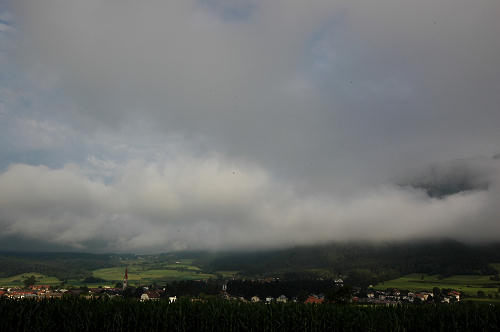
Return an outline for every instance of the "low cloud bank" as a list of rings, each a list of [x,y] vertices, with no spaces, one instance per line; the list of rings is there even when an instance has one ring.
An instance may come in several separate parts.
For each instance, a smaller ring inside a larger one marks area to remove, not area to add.
[[[347,240],[389,240],[450,237],[468,241],[496,240],[500,227],[497,221],[500,173],[497,160],[489,160],[489,186],[483,190],[461,191],[438,198],[429,196],[426,190],[409,186],[387,185],[369,189],[347,200],[334,195],[302,196],[296,193],[292,187],[280,184],[264,169],[214,157],[205,159],[179,158],[163,163],[132,161],[116,168],[113,178],[102,179],[88,174],[86,169],[70,164],[58,169],[20,164],[13,165],[0,175],[0,236],[41,240],[49,244],[62,245],[83,250],[112,251],[160,251],[186,249],[266,248]]]

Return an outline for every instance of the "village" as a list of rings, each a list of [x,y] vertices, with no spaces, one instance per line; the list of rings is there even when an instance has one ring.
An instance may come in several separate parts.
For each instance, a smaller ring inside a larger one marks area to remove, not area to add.
[[[144,286],[138,287],[128,286],[125,278],[122,287],[111,287],[107,286],[93,288],[83,287],[73,288],[75,287],[62,288],[46,285],[33,285],[28,288],[13,287],[5,288],[0,288],[0,297],[16,300],[21,299],[57,299],[69,297],[77,297],[89,299],[103,299],[124,298],[135,299],[139,301],[167,301],[171,303],[181,299],[187,299],[191,301],[206,301],[210,299],[221,299],[231,301],[273,303],[301,302],[311,304],[334,303],[350,303],[387,305],[408,304],[439,303],[451,303],[460,302],[462,296],[459,292],[452,290],[436,290],[432,292],[424,291],[415,292],[397,289],[377,290],[370,288],[364,290],[359,287],[344,286],[341,279],[333,280],[333,292],[315,294],[311,293],[301,296],[287,296],[283,294],[279,296],[263,295],[244,296],[232,292],[227,281],[220,283],[221,287],[217,294],[209,294],[201,293],[197,296],[189,295],[180,291],[176,293],[169,292],[166,287],[151,287]],[[276,282],[276,280],[252,281],[256,284]],[[191,281],[202,284],[208,281]]]

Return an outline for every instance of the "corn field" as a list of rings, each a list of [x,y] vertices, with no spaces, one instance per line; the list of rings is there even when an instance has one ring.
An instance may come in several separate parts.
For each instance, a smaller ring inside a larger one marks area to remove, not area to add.
[[[0,331],[166,331],[500,331],[500,306],[471,304],[437,305],[367,306],[325,304],[313,305],[297,303],[279,304],[246,303],[223,301],[196,302],[180,301],[170,304],[165,301],[143,303],[131,300],[89,300],[77,298],[66,299],[30,300],[0,300]]]

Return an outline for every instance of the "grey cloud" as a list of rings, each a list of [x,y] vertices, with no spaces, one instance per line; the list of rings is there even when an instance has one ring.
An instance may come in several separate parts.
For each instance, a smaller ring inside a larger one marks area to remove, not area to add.
[[[500,31],[495,13],[500,10],[498,2],[485,0],[471,4],[466,1],[385,1],[373,2],[278,1],[266,2],[201,1],[147,2],[139,4],[131,1],[40,2],[25,0],[16,3],[21,28],[28,40],[30,53],[60,75],[66,91],[80,107],[75,116],[90,131],[102,126],[121,127],[131,122],[150,122],[156,125],[155,131],[179,134],[189,139],[205,139],[213,150],[258,161],[277,172],[303,181],[303,189],[327,191],[334,186],[349,188],[359,178],[360,185],[387,180],[399,167],[386,167],[397,163],[401,168],[478,154],[492,154],[496,148],[491,144],[500,138],[495,125],[498,120],[500,43],[496,37]],[[249,17],[227,21],[212,13],[213,8],[239,8],[248,4],[253,8]]]
[[[356,237],[423,236],[441,232],[469,239],[491,238],[494,230],[495,201],[498,197],[498,166],[474,156],[488,156],[498,152],[500,113],[500,25],[497,18],[500,6],[497,0],[379,1],[237,1],[215,0],[161,1],[106,1],[18,0],[9,7],[17,34],[9,40],[7,59],[0,57],[1,64],[16,64],[26,91],[23,102],[0,101],[1,126],[20,129],[2,131],[1,153],[3,166],[12,163],[46,164],[49,168],[14,165],[1,175],[5,182],[17,172],[57,174],[53,181],[75,181],[74,192],[84,195],[85,212],[61,195],[60,212],[51,212],[55,202],[46,203],[47,210],[35,219],[30,206],[22,208],[23,196],[15,196],[1,218],[12,236],[33,236],[30,225],[65,229],[56,242],[83,246],[93,238],[104,238],[114,248],[209,246],[218,247],[306,243]],[[250,172],[243,188],[232,182],[232,164]],[[25,202],[45,202],[46,188]],[[473,161],[445,162],[468,157]],[[225,191],[230,183],[237,192]],[[75,163],[74,169],[61,165]],[[0,80],[3,86],[14,83]]]
[[[495,199],[498,194],[499,172],[488,190],[454,194],[441,199],[429,198],[423,190],[390,186],[383,186],[366,192],[346,202],[327,196],[298,197],[293,188],[274,182],[266,171],[256,166],[250,167],[219,158],[203,159],[181,157],[163,164],[134,161],[124,166],[111,183],[89,178],[82,169],[72,164],[60,169],[51,169],[41,166],[13,165],[0,176],[0,221],[2,228],[1,236],[43,240],[46,244],[98,251],[152,251],[209,248],[213,249],[237,248],[274,247],[356,239],[375,240],[452,237],[467,241],[494,240],[499,229],[494,217],[499,212]]]
[[[401,185],[424,189],[429,196],[441,198],[446,196],[468,191],[481,190],[488,190],[491,184],[495,182],[497,176],[500,171],[500,164],[495,160],[498,158],[477,158],[454,160],[431,165],[408,179],[401,181]]]

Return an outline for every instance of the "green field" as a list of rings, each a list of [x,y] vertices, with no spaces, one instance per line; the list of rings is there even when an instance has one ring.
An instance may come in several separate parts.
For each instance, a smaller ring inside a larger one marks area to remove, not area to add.
[[[483,291],[486,295],[490,294],[493,296],[498,293],[499,282],[490,280],[490,276],[474,275],[457,275],[445,278],[441,278],[437,275],[415,274],[411,274],[403,277],[377,284],[374,288],[378,289],[395,288],[414,291],[421,291],[419,290],[431,291],[434,287],[457,290],[470,296],[476,296],[478,291]]]
[[[194,265],[192,259],[172,259],[164,260],[153,257],[138,257],[120,260],[121,266],[97,269],[92,271],[92,275],[104,280],[96,283],[86,283],[81,279],[70,279],[65,282],[66,286],[85,286],[89,287],[108,286],[113,286],[118,282],[123,280],[125,269],[127,266],[128,272],[129,284],[135,286],[177,280],[195,280],[212,278],[216,278],[214,274],[203,273],[200,267]],[[59,285],[63,282],[55,277],[51,277],[38,273],[25,273],[3,278],[0,278],[0,286],[6,287],[13,286],[23,286],[23,280],[32,275],[37,277],[36,284]]]
[[[164,266],[166,267],[164,268],[178,270],[183,269],[195,271],[201,271],[201,269],[199,267],[185,264],[169,264]]]
[[[43,285],[57,285],[61,283],[61,281],[55,277],[48,276],[38,273],[25,273],[12,276],[4,278],[0,278],[0,286],[7,287],[13,287],[24,286],[23,280],[28,278],[32,275],[36,277],[36,284]]]
[[[192,260],[186,259],[178,260],[174,263],[170,262],[158,262],[139,259],[125,261],[126,265],[115,267],[100,269],[93,271],[93,276],[103,279],[110,282],[115,282],[122,281],[124,276],[125,268],[128,267],[128,278],[131,285],[147,284],[148,283],[175,280],[193,280],[213,278],[216,276],[212,274],[203,273],[200,268],[192,264]]]

